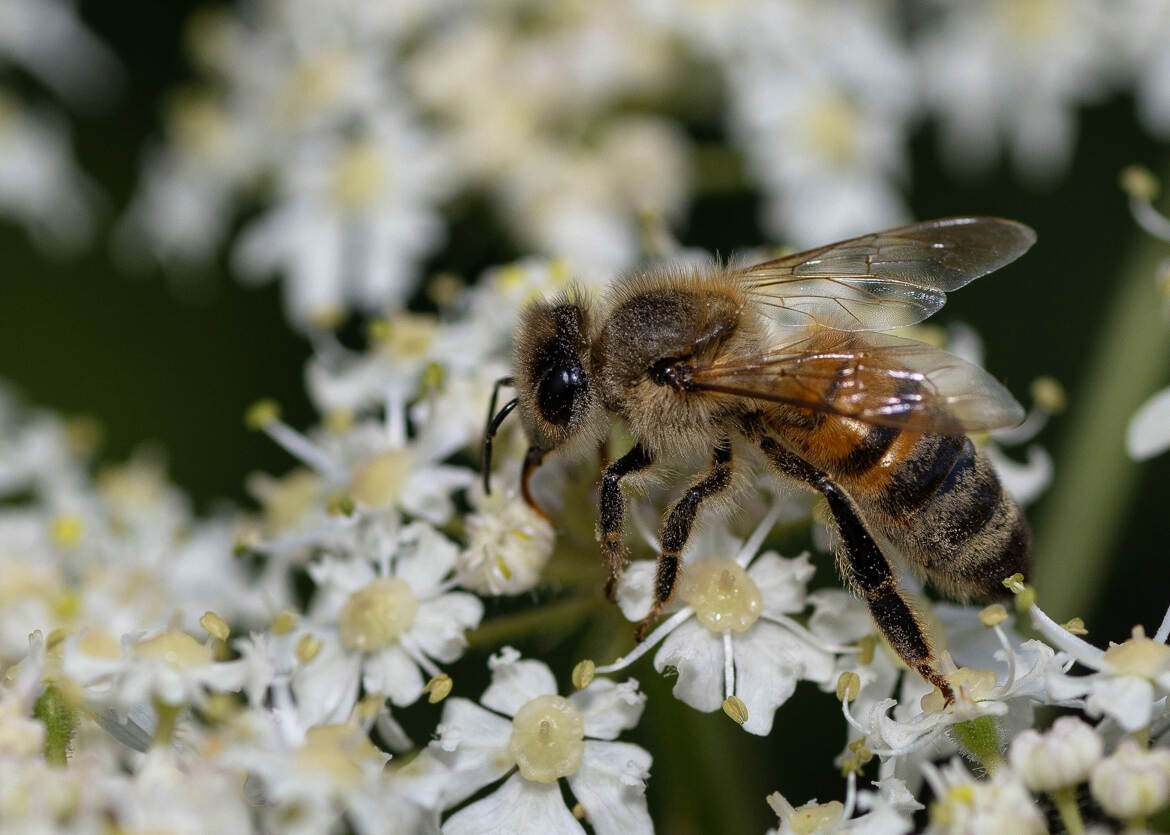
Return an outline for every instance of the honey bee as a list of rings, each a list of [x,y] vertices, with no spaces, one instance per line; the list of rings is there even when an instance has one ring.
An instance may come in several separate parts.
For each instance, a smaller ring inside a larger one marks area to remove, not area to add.
[[[1020,257],[1035,241],[1035,232],[1019,222],[989,217],[961,217],[928,221],[871,234],[749,266],[665,266],[636,271],[614,283],[599,306],[579,291],[529,303],[521,315],[513,346],[513,376],[496,383],[484,436],[484,483],[488,485],[492,438],[507,414],[518,408],[529,445],[521,476],[521,493],[528,504],[545,516],[530,494],[530,476],[552,450],[599,448],[613,418],[624,419],[635,444],[605,468],[601,478],[598,533],[608,572],[605,594],[611,601],[628,556],[622,541],[626,504],[621,481],[667,457],[699,452],[711,462],[670,507],[662,524],[652,609],[634,632],[639,641],[672,598],[680,578],[680,558],[701,505],[728,491],[749,447],[759,451],[778,477],[819,492],[827,502],[835,531],[837,568],[845,584],[866,602],[877,628],[904,662],[954,700],[922,622],[899,587],[898,575],[882,549],[893,551],[943,592],[958,599],[1003,597],[1005,577],[1029,573],[1030,531],[1021,511],[1003,489],[987,456],[966,435],[1019,423],[1024,411],[1007,390],[982,369],[926,344],[881,333],[923,320],[944,305],[945,294]],[[495,412],[499,386],[515,386],[517,397]]]

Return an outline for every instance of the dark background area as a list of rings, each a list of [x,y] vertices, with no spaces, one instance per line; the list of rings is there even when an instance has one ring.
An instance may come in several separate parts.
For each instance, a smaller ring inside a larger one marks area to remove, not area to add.
[[[244,503],[243,476],[256,469],[283,472],[292,463],[273,443],[243,427],[243,410],[261,396],[275,397],[294,426],[314,420],[302,389],[302,369],[310,345],[285,326],[277,284],[242,289],[217,267],[208,276],[210,290],[198,300],[180,301],[160,271],[129,277],[114,263],[104,234],[81,257],[53,260],[31,246],[21,230],[6,222],[0,228],[5,264],[0,286],[0,379],[11,382],[30,402],[68,415],[91,414],[104,426],[103,459],[119,461],[143,441],[156,441],[166,452],[172,477],[204,509],[221,497]],[[941,167],[929,124],[914,137],[910,197],[917,217],[992,213],[1017,218],[1037,228],[1040,242],[1023,260],[955,295],[935,321],[967,321],[985,337],[988,367],[1026,404],[1031,379],[1049,373],[1065,384],[1071,402],[1096,396],[1080,380],[1125,256],[1141,239],[1116,182],[1119,169],[1135,161],[1163,171],[1167,152],[1140,132],[1130,100],[1118,97],[1082,113],[1076,156],[1066,176],[1047,189],[1025,187],[1003,166],[972,180],[959,180]],[[74,117],[75,142],[81,167],[104,189],[108,202],[107,224],[124,208],[135,183],[140,151],[155,132],[166,92],[191,76],[180,49],[182,23],[196,3],[90,3],[81,10],[87,22],[120,58],[127,73],[124,93],[108,112]],[[753,798],[781,785],[792,802],[839,796],[840,781],[822,755],[809,767],[810,747],[837,751],[843,731],[835,702],[805,685],[777,716],[777,732],[767,740],[745,739],[723,716],[692,715],[684,727],[655,727],[654,710],[645,715],[658,763],[717,750],[732,733],[741,737],[720,757],[723,779],[749,784]],[[1167,543],[1170,539],[1170,460],[1169,453],[1143,466],[1139,491],[1112,551],[1116,556],[1092,611],[1082,612],[1096,641],[1125,639],[1135,621],[1154,631],[1170,598]],[[684,242],[727,252],[761,242],[752,194],[700,196],[681,235]],[[469,273],[509,255],[508,243],[482,231],[454,264]],[[458,207],[452,239],[461,240],[460,229],[485,229],[475,203]],[[1065,423],[1058,416],[1038,440],[1055,453],[1060,449]],[[824,741],[785,731],[785,719],[796,716],[806,727],[824,727]],[[651,791],[685,797],[686,786],[651,780]],[[653,698],[668,698],[665,685],[641,674]],[[1124,455],[1118,448],[1077,450],[1086,457]],[[739,822],[754,825],[767,813],[762,804]],[[707,811],[694,810],[696,831],[706,831]],[[757,766],[767,756],[777,767]]]

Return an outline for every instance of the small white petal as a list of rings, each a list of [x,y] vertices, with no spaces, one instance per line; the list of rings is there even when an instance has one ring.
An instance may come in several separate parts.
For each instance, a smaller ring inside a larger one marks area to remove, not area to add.
[[[586,736],[602,739],[614,739],[624,730],[630,729],[636,725],[644,708],[646,696],[638,691],[637,680],[631,679],[619,684],[610,679],[598,678],[583,690],[574,693],[568,698],[583,712]]]
[[[677,681],[672,691],[675,697],[698,710],[708,712],[718,709],[724,700],[723,688],[724,660],[722,640],[691,617],[667,636],[654,659],[654,668],[660,672],[667,666],[673,666],[678,672]]]
[[[492,682],[480,700],[485,706],[511,716],[528,701],[543,695],[555,695],[557,691],[556,681],[548,666],[537,660],[520,660],[519,653],[511,647],[505,647],[500,653],[491,657],[488,664],[492,671]]]
[[[789,614],[803,610],[805,606],[806,584],[816,570],[809,563],[809,557],[805,553],[794,559],[785,559],[771,552],[759,556],[749,567],[747,573],[759,588],[763,601],[761,613],[764,617]]]
[[[782,627],[761,619],[743,634],[733,635],[736,674],[735,694],[742,699],[748,709],[748,720],[742,725],[747,732],[765,736],[771,731],[775,710],[793,694],[798,679],[807,678],[825,682],[831,677],[834,667],[834,657],[828,653],[813,648]]]
[[[1086,703],[1086,708],[1091,715],[1105,714],[1114,718],[1126,732],[1132,733],[1149,724],[1151,716],[1154,693],[1153,685],[1147,680],[1134,676],[1115,676],[1099,677],[1094,676],[1095,680]]]
[[[393,574],[408,583],[416,596],[424,600],[435,595],[443,581],[454,568],[459,552],[458,546],[429,525],[422,523],[413,523],[403,530],[402,537],[405,543],[395,557]]]
[[[651,835],[654,829],[647,807],[644,784],[652,761],[651,755],[643,749],[630,743],[587,741],[581,767],[578,772],[567,779],[573,793],[587,814],[589,821],[597,835]]]
[[[512,729],[511,722],[464,698],[455,697],[446,700],[441,721],[436,730],[436,738],[426,750],[446,769],[442,795],[444,808],[455,805],[484,786],[506,774],[515,764],[506,752]]]
[[[306,726],[337,723],[346,721],[357,699],[361,666],[361,658],[355,654],[351,655],[332,644],[327,644],[315,659],[296,673],[293,679],[292,688],[297,704],[298,712]]]
[[[497,791],[459,811],[443,824],[442,830],[445,835],[559,835],[584,835],[584,829],[567,808],[562,797],[559,783],[539,783],[526,780],[518,772],[504,783]]]
[[[649,613],[652,602],[656,563],[651,560],[635,560],[628,565],[619,582],[617,593],[617,601],[623,615],[630,621],[639,621]]]
[[[843,590],[830,588],[816,591],[808,596],[808,602],[812,605],[814,610],[808,621],[809,630],[829,643],[843,645],[852,643],[876,630],[867,608],[854,596]]]
[[[408,634],[426,654],[447,664],[458,659],[468,644],[464,632],[479,625],[483,615],[483,603],[474,595],[458,592],[452,592],[420,604]]]
[[[1003,454],[995,445],[988,445],[985,449],[993,464],[1005,490],[1021,505],[1026,506],[1036,499],[1052,482],[1053,474],[1053,460],[1045,449],[1037,445],[1030,445],[1027,451],[1028,458],[1027,463],[1021,464]]]
[[[367,656],[363,664],[363,683],[367,692],[385,694],[395,706],[406,706],[414,703],[422,694],[425,683],[417,664],[405,651],[399,643],[395,642]]]
[[[1166,388],[1157,393],[1139,407],[1129,422],[1126,435],[1126,448],[1131,457],[1139,461],[1153,457],[1170,448],[1170,388]]]

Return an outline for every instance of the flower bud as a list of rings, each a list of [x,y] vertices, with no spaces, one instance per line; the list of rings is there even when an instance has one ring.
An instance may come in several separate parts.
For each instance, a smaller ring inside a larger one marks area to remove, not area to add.
[[[1013,742],[1009,754],[1010,765],[1032,792],[1052,792],[1062,788],[1074,786],[1087,780],[1090,772],[1103,755],[1103,741],[1094,728],[1076,717],[1060,717],[1044,735],[1032,730],[1023,731]]]
[[[1106,812],[1112,816],[1121,819],[1149,816],[1163,809],[1170,801],[1170,751],[1160,749],[1144,751],[1132,740],[1125,740],[1112,755],[1093,767],[1090,783],[1092,795]]]

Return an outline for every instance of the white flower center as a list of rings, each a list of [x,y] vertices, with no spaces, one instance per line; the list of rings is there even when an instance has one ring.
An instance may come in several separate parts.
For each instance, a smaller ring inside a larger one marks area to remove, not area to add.
[[[523,777],[529,780],[546,783],[574,774],[579,768],[584,750],[584,717],[580,710],[569,700],[558,695],[546,695],[530,700],[517,711],[512,723],[513,728],[507,748],[508,754],[516,763]]]
[[[410,452],[406,449],[392,449],[381,452],[362,462],[356,467],[350,485],[350,493],[352,498],[371,508],[385,508],[390,506],[400,497],[411,468]]]
[[[310,728],[307,732],[304,745],[295,752],[295,762],[299,767],[330,779],[335,788],[359,786],[365,778],[367,762],[378,762],[378,752],[366,738],[356,734],[351,725],[328,725]]]
[[[708,557],[687,566],[680,587],[680,598],[693,608],[699,621],[713,632],[745,631],[758,619],[762,606],[762,595],[757,585],[747,574],[744,568],[733,560],[717,557]]]
[[[156,660],[165,662],[174,668],[187,668],[211,664],[213,660],[212,651],[187,633],[176,630],[169,630],[155,637],[139,641],[133,646],[133,656],[139,659]]]
[[[392,577],[375,579],[364,588],[352,593],[338,615],[340,638],[347,648],[364,652],[372,652],[387,646],[412,625],[418,609],[419,603],[411,588],[404,580]]]
[[[1135,627],[1131,638],[1120,644],[1108,648],[1104,653],[1104,657],[1110,671],[1116,674],[1153,679],[1170,669],[1170,647],[1146,637],[1143,628]]]

